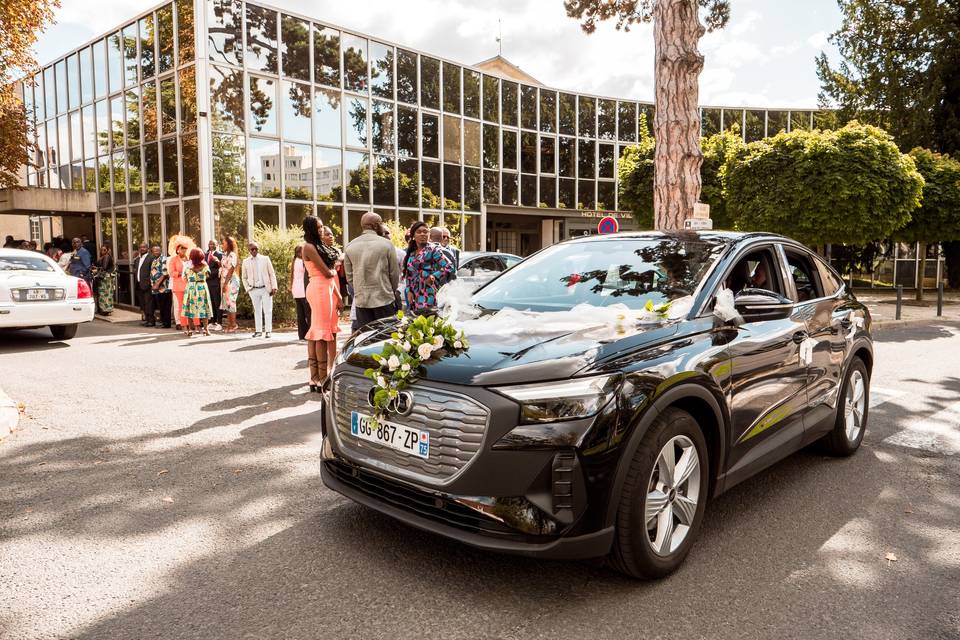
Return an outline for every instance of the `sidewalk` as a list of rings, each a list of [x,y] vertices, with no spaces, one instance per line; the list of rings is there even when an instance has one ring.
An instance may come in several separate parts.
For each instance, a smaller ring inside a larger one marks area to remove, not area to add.
[[[863,289],[854,291],[856,298],[868,307],[876,327],[894,326],[908,324],[932,323],[948,321],[960,321],[960,292],[944,292],[943,315],[937,318],[937,290],[924,290],[924,302],[916,302],[914,290],[903,291],[901,319],[896,321],[896,292],[892,290]]]

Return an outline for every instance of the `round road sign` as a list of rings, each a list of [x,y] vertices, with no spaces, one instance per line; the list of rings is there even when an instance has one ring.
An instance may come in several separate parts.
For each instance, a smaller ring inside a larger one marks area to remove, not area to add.
[[[617,233],[619,229],[619,224],[616,218],[610,216],[606,216],[599,221],[597,227],[598,234],[606,234]]]

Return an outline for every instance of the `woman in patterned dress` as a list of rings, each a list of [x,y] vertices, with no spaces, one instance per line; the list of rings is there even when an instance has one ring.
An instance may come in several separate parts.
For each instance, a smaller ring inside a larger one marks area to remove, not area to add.
[[[405,286],[406,306],[408,311],[420,315],[425,315],[435,312],[437,291],[454,270],[454,265],[446,256],[438,243],[430,243],[429,238],[430,227],[424,221],[417,221],[410,226],[410,242],[407,250],[402,272],[405,277]]]
[[[209,336],[208,321],[214,315],[207,285],[207,277],[210,271],[208,266],[204,259],[204,254],[200,249],[194,248],[189,255],[189,262],[185,272],[186,287],[183,299],[183,312],[187,323],[184,328],[188,338],[192,336],[191,322],[199,330],[202,323],[204,335]]]
[[[223,236],[221,240],[221,248],[223,255],[221,262],[221,309],[227,316],[228,320],[225,324],[223,333],[235,333],[238,327],[236,318],[238,297],[240,288],[240,280],[237,273],[238,259],[236,251],[236,240],[231,236]]]

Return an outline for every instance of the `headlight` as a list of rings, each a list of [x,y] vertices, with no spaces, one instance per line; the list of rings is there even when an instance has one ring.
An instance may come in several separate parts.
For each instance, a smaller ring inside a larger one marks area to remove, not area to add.
[[[538,384],[499,387],[495,390],[521,403],[521,423],[543,423],[561,420],[585,418],[596,414],[613,398],[620,383],[620,375],[607,375]]]

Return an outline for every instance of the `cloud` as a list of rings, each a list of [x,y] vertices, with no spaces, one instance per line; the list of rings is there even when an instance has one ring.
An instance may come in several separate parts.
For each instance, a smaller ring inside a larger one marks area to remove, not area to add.
[[[810,35],[806,40],[807,44],[811,47],[818,50],[824,48],[828,43],[828,39],[829,35],[827,31],[821,30]]]

